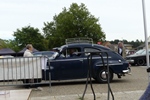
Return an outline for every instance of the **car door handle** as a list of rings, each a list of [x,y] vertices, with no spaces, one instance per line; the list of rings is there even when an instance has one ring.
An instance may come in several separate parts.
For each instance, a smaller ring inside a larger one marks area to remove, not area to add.
[[[80,60],[78,61],[82,61],[84,60]]]

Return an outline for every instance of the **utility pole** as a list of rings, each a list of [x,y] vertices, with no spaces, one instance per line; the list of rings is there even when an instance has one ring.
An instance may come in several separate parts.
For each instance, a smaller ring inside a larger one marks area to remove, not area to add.
[[[147,67],[148,69],[149,67],[149,54],[148,41],[147,30],[146,17],[145,6],[145,2],[144,1],[146,0],[142,0],[143,13],[143,17],[144,27],[145,39],[146,53]],[[149,80],[150,76],[149,74],[148,76],[149,82],[150,80],[150,78]]]

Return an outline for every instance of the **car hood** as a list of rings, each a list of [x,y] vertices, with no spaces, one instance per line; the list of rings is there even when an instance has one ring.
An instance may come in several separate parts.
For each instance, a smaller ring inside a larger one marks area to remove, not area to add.
[[[144,55],[138,54],[131,54],[133,55],[126,56],[126,58],[136,57],[143,56],[147,56],[143,54]]]

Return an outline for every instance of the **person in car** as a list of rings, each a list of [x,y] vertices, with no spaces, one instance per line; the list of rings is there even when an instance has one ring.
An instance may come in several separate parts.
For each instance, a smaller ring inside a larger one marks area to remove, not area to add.
[[[69,49],[69,53],[68,57],[77,57],[77,54],[75,53],[75,49]]]
[[[74,57],[76,55],[74,54],[75,50],[73,49],[72,49],[70,51],[70,57]]]

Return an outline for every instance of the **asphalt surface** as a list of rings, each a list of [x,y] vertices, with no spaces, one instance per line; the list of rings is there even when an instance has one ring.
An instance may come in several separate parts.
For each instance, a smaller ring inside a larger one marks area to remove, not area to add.
[[[115,100],[138,100],[144,92],[148,85],[149,80],[148,75],[148,74],[146,71],[147,66],[131,66],[131,75],[127,75],[125,76],[120,79],[119,80],[115,74],[113,80],[110,84],[111,89],[113,93],[114,99]],[[39,91],[33,88],[33,89],[30,95],[29,100],[81,100],[85,87],[86,79],[81,79],[83,80],[77,80],[59,81],[52,81],[52,82],[51,86],[43,84],[39,87],[41,87],[44,89],[41,91]],[[110,93],[108,97],[108,85],[106,84],[100,84],[96,82],[93,79],[92,83],[94,84],[92,84],[96,98],[96,100],[112,100],[112,96]],[[85,94],[84,100],[95,100],[92,98],[94,98],[90,85],[89,83]],[[25,88],[21,86],[16,86],[14,87],[6,87],[4,88],[15,89],[21,89]],[[110,99],[107,98],[109,97]]]
[[[114,95],[115,100],[123,100],[123,98],[126,100],[138,100],[148,86],[148,74],[146,71],[147,66],[132,66],[131,69],[132,70],[131,75],[127,75],[123,77],[120,79],[119,80],[115,74],[114,76],[114,80],[110,84],[111,89]],[[76,100],[80,100],[83,94],[85,87],[86,79],[82,80],[73,80],[56,82],[52,82],[51,87],[42,85],[43,91],[35,91],[33,90],[30,96],[30,99],[33,100],[31,99],[35,100],[34,98],[36,97],[36,100],[38,99],[39,97],[39,100],[43,97],[48,100],[48,98],[51,98],[51,100],[73,100],[73,98]],[[92,84],[93,88],[96,95],[97,100],[107,100],[108,92],[108,85],[106,84],[100,84],[96,82],[93,79]],[[92,90],[91,89],[90,84],[88,84],[88,85],[85,96],[86,99],[84,100],[93,100]],[[111,99],[111,94],[110,97]]]

